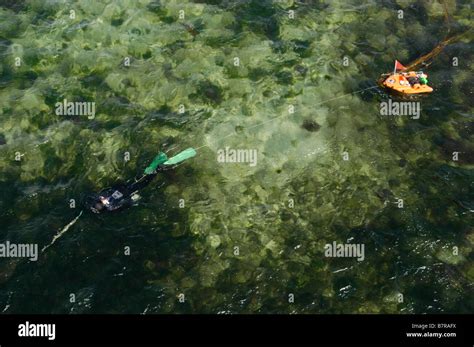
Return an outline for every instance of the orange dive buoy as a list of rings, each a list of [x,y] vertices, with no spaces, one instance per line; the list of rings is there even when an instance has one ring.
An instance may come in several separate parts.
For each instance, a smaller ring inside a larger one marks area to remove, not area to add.
[[[406,67],[396,60],[393,73],[382,74],[378,84],[390,91],[407,95],[416,94],[431,93],[434,89],[427,85],[428,84],[427,75],[422,71],[407,71]]]

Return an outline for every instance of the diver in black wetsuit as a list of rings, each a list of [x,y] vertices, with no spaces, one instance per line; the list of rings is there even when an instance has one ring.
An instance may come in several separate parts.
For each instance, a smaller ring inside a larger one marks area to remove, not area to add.
[[[128,207],[132,205],[136,196],[135,194],[141,189],[147,186],[155,177],[158,171],[163,171],[173,168],[169,167],[167,168],[159,168],[155,173],[142,176],[140,179],[134,181],[116,185],[102,191],[92,198],[92,201],[89,202],[89,207],[92,212],[98,213],[114,211],[124,207]]]
[[[109,212],[118,210],[122,208],[131,206],[136,201],[137,197],[136,193],[140,190],[148,185],[155,177],[158,173],[175,168],[177,164],[189,158],[193,157],[196,153],[194,149],[189,148],[170,159],[163,153],[159,153],[154,159],[152,163],[145,169],[144,175],[137,180],[134,181],[116,185],[104,190],[97,194],[89,197],[86,202],[86,206],[93,212],[96,213]]]

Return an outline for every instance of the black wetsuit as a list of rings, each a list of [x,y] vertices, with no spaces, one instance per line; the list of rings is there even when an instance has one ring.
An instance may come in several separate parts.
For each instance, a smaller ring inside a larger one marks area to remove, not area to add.
[[[132,197],[137,192],[148,185],[156,176],[158,172],[174,168],[172,167],[159,166],[155,173],[144,175],[138,179],[125,183],[115,185],[102,191],[96,195],[92,196],[87,199],[86,205],[92,212],[97,213],[108,212],[118,210],[124,207],[127,207],[132,205],[134,201]]]

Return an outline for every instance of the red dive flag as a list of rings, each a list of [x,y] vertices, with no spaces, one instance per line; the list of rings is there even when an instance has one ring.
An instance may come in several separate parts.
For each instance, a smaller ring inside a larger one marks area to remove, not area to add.
[[[404,70],[407,68],[401,64],[398,60],[395,60],[395,64],[394,71],[399,70]]]

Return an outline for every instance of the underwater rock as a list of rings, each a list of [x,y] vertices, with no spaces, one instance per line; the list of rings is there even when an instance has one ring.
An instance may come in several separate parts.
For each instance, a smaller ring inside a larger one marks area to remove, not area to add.
[[[317,122],[311,119],[305,119],[302,124],[301,127],[306,130],[310,132],[314,132],[318,131],[321,127]]]
[[[291,85],[293,82],[293,77],[290,71],[286,71],[284,70],[276,73],[275,75],[277,83],[284,85]]]
[[[0,133],[0,145],[5,145],[6,143],[6,139],[4,135]]]
[[[121,17],[112,17],[111,20],[111,25],[116,27],[122,25],[122,24],[124,21],[125,20]]]
[[[283,221],[287,221],[291,219],[292,218],[292,214],[287,211],[283,210],[280,213],[280,219]]]
[[[308,68],[302,65],[296,65],[295,67],[295,71],[299,74],[304,77],[304,75],[305,77],[308,71]]]
[[[388,182],[390,187],[395,187],[400,186],[401,183],[399,179],[394,178],[390,178]]]
[[[399,160],[398,165],[401,167],[405,167],[407,164],[407,160],[403,158]]]
[[[222,99],[222,92],[220,88],[208,81],[204,81],[199,84],[198,89],[199,96],[205,101],[207,101],[214,104],[218,104],[221,103]]]
[[[385,189],[379,189],[376,193],[377,196],[383,201],[387,200],[392,197],[393,197],[393,193],[388,189],[384,188]]]

